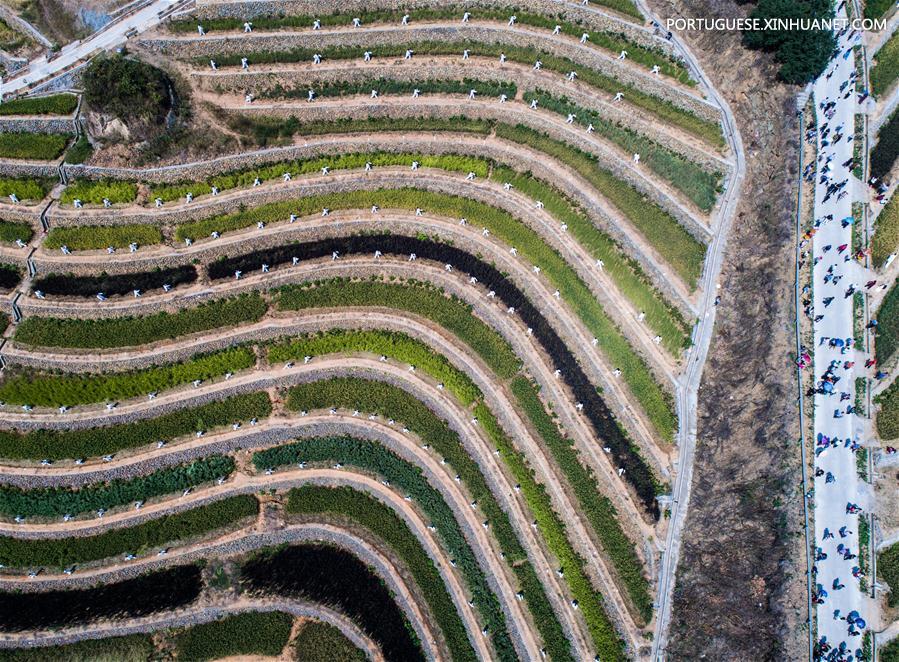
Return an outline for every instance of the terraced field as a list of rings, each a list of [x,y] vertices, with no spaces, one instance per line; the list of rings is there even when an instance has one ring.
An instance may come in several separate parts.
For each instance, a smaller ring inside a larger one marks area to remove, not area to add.
[[[704,355],[717,263],[737,162],[712,93],[630,0],[580,3],[547,0],[390,3],[199,1],[189,11],[128,43],[135,56],[165,63],[242,149],[231,156],[159,167],[28,166],[0,159],[0,291],[9,323],[0,346],[0,591],[23,591],[16,609],[0,609],[0,646],[27,660],[49,645],[48,654],[152,659],[164,649],[192,659],[281,652],[312,660],[330,647],[375,659],[638,659],[648,657],[655,637],[671,504]],[[30,140],[55,160],[67,142],[60,136]]]

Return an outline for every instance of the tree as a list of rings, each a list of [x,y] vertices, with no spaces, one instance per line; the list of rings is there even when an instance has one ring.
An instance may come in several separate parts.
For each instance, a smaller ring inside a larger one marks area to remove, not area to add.
[[[83,80],[85,100],[92,109],[113,115],[127,124],[137,121],[146,123],[161,124],[171,107],[170,83],[165,73],[153,66],[120,54],[109,56],[99,57],[93,60],[84,75]]]
[[[750,48],[773,52],[775,60],[781,64],[777,77],[788,83],[803,84],[811,81],[822,72],[833,55],[836,47],[836,40],[832,31],[822,29],[814,30],[798,30],[767,30],[745,31],[743,35],[744,44]],[[750,17],[763,20],[771,18],[790,19],[818,19],[833,18],[832,4],[827,0],[760,0],[756,8],[750,13]]]

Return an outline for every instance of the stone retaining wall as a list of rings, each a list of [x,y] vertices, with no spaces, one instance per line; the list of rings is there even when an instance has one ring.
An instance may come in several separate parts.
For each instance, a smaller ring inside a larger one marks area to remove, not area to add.
[[[481,24],[461,25],[450,26],[408,27],[402,29],[373,27],[360,31],[342,30],[240,34],[236,36],[218,36],[214,34],[201,38],[159,38],[141,40],[141,45],[153,52],[185,59],[204,58],[224,54],[247,54],[250,58],[253,52],[288,50],[294,48],[322,49],[333,46],[355,46],[361,49],[373,45],[395,45],[400,47],[415,41],[429,41],[446,42],[469,41],[532,48],[570,59],[578,64],[597,70],[692,112],[705,119],[715,122],[720,121],[720,112],[715,106],[646,72],[639,72],[598,49],[585,49],[572,39],[551,36],[548,31]]]
[[[77,131],[75,125],[77,121],[71,117],[0,116],[0,133],[42,133],[65,134],[73,134]]]

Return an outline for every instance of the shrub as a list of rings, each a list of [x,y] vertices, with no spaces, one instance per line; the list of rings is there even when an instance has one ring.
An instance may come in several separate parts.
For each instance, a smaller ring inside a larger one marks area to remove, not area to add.
[[[542,108],[566,115],[570,113],[576,116],[577,122],[585,127],[591,123],[596,132],[620,147],[628,154],[637,153],[641,154],[641,163],[645,163],[656,174],[682,193],[703,211],[707,212],[711,210],[716,201],[722,174],[708,172],[685,157],[638,133],[629,128],[608,120],[598,113],[573,103],[566,97],[557,98],[537,88],[536,92],[528,92],[523,95],[526,102],[536,99]]]
[[[421,206],[432,213],[446,217],[475,219],[508,245],[517,247],[519,254],[533,264],[540,265],[544,275],[560,292],[562,297],[598,340],[600,348],[614,365],[623,371],[624,379],[664,439],[672,439],[676,425],[670,395],[660,387],[642,358],[635,352],[617,326],[607,315],[588,287],[555,249],[543,242],[540,236],[504,210],[460,197],[409,188],[353,191],[305,197],[299,200],[275,203],[179,226],[178,237],[202,236],[214,230],[225,231],[249,225],[258,221],[278,221],[294,210],[303,216],[325,207],[333,209],[365,209],[374,203],[385,209],[414,209]],[[385,253],[394,253],[388,248],[392,243],[400,254],[417,253],[420,257],[441,252],[448,258],[440,261],[477,276],[479,281],[488,283],[499,293],[496,282],[503,277],[484,279],[471,271],[479,261],[469,254],[427,241],[409,241],[410,238],[383,237],[380,243],[371,236],[360,239],[347,238],[293,246],[284,249],[284,257],[299,256],[304,260],[313,250],[317,252],[326,247],[343,252],[354,252],[353,245],[372,244]],[[213,279],[233,274],[235,261],[224,260],[210,265],[209,274]],[[240,260],[239,265],[279,264],[270,258],[275,250],[262,252],[258,261],[250,262],[250,258]],[[517,301],[505,301],[522,315]],[[421,250],[400,248],[401,244],[420,246]],[[516,299],[525,297],[516,291]]]
[[[161,70],[133,58],[120,55],[106,55],[92,59],[83,76],[82,82],[85,100],[92,109],[111,114],[128,123],[135,120],[147,122],[161,123],[171,106],[168,78]]]
[[[0,385],[0,399],[13,404],[30,404],[36,406],[52,406],[90,404],[133,397],[186,384],[194,380],[206,380],[220,376],[227,372],[235,372],[253,367],[255,363],[255,355],[250,348],[236,347],[214,353],[202,355],[186,361],[165,366],[125,372],[96,374],[69,374],[57,375],[27,370],[23,370],[6,378]]]
[[[894,194],[875,220],[873,235],[871,241],[871,260],[876,268],[882,268],[891,253],[896,252],[899,247],[899,200]]]
[[[895,380],[886,390],[881,392],[874,398],[874,402],[880,405],[880,409],[876,415],[876,425],[878,433],[882,441],[887,441],[899,439],[899,380]]]
[[[521,492],[538,522],[538,527],[550,549],[566,570],[565,579],[575,597],[579,602],[595,645],[603,658],[618,659],[622,656],[621,643],[602,605],[604,600],[593,588],[583,570],[584,562],[571,547],[565,535],[565,528],[556,515],[543,486],[537,483],[530,468],[500,428],[489,409],[481,402],[470,411],[477,417],[479,425],[496,448],[514,478],[520,486]],[[457,440],[456,435],[424,405],[396,387],[384,385],[364,391],[365,380],[341,379],[321,384],[305,384],[292,388],[289,392],[287,403],[290,409],[314,409],[337,404],[344,407],[377,412],[403,422],[420,437],[432,443],[440,431]]]
[[[497,375],[503,378],[511,377],[518,369],[520,362],[512,349],[500,334],[475,317],[470,306],[454,296],[448,297],[440,290],[425,282],[407,281],[397,284],[373,280],[363,281],[344,279],[335,279],[327,281],[319,281],[303,286],[286,286],[277,291],[277,305],[280,310],[301,310],[313,308],[368,306],[380,306],[404,310],[432,320],[458,337],[480,356]]]
[[[879,97],[891,87],[899,75],[899,36],[893,34],[890,38],[874,55],[875,63],[870,72],[871,89],[874,96]]]
[[[140,317],[80,319],[72,318],[28,317],[18,325],[14,336],[17,343],[34,346],[82,348],[110,348],[145,345],[159,340],[176,338],[182,335],[258,321],[267,312],[267,305],[259,294],[253,293],[230,298],[211,301],[192,308],[183,309],[173,313],[163,312]]]
[[[103,509],[107,510],[133,502],[171,494],[228,476],[234,471],[234,460],[230,457],[216,455],[186,464],[160,469],[147,475],[128,479],[117,479],[104,483],[97,483],[74,489],[64,487],[42,488],[24,490],[10,485],[0,486],[0,512],[10,519],[16,516],[58,518],[68,514],[74,516]]]
[[[301,627],[291,646],[293,654],[292,659],[298,662],[331,662],[336,659],[345,662],[365,662],[367,658],[365,652],[359,649],[337,628],[329,624],[317,621],[307,621]]]
[[[219,620],[194,626],[174,636],[174,643],[178,659],[200,662],[240,655],[255,655],[278,656],[286,645],[290,636],[294,616],[281,612],[250,612],[225,617]]]
[[[555,422],[547,413],[534,386],[524,377],[519,376],[512,381],[511,389],[520,408],[526,415],[564,474],[577,499],[580,509],[590,524],[626,593],[645,624],[652,619],[652,600],[649,583],[644,574],[642,565],[636,554],[634,544],[622,530],[615,507],[601,492],[591,470],[582,464],[571,441],[561,434]]]
[[[879,577],[886,581],[891,589],[887,595],[888,606],[893,607],[899,605],[899,590],[893,587],[899,587],[899,544],[893,544],[880,552],[877,558],[877,573]]]
[[[396,513],[373,497],[348,487],[331,488],[310,485],[290,491],[287,512],[299,514],[330,514],[345,517],[371,531],[380,538],[398,554],[413,576],[418,587],[424,594],[430,611],[445,638],[453,660],[476,660],[477,656],[468,640],[465,627],[434,563],[410,528]],[[487,592],[492,600],[494,613],[484,613],[499,659],[507,660],[516,658],[498,603],[486,584],[483,574],[479,573],[483,586],[478,588]],[[463,541],[474,569],[478,567],[469,548]],[[481,612],[485,609],[477,592],[474,598]]]
[[[67,151],[64,161],[69,164],[81,164],[89,159],[93,152],[93,147],[85,134],[81,134],[78,138]]]
[[[794,84],[804,84],[814,79],[824,71],[836,48],[836,38],[830,30],[820,29],[802,30],[775,30],[743,31],[743,43],[750,48],[773,52],[775,60],[781,65],[777,76],[783,81]],[[832,3],[827,0],[760,0],[749,16],[753,19],[819,19],[832,18],[834,14]]]
[[[878,131],[877,142],[871,152],[870,159],[871,176],[881,179],[889,174],[899,154],[899,112],[894,112]]]
[[[535,621],[547,647],[554,659],[571,659],[570,646],[548,601],[542,585],[527,560],[527,555],[509,521],[508,515],[501,509],[476,463],[467,452],[455,432],[422,403],[400,388],[384,383],[355,378],[334,378],[327,381],[301,385],[288,390],[287,406],[294,411],[320,409],[333,406],[375,413],[401,421],[422,439],[426,439],[458,474],[472,498],[478,501],[479,507],[491,524],[491,529],[520,583]],[[258,452],[252,460],[257,468],[266,468],[296,461],[300,454],[306,452],[305,442]],[[372,463],[375,456],[359,455],[355,458],[357,463]],[[382,470],[381,464],[371,466],[376,470]],[[422,504],[432,502],[420,497]],[[400,474],[393,477],[400,481]]]
[[[34,231],[31,225],[27,223],[6,221],[0,220],[0,241],[13,243],[18,239],[26,243],[32,239]]]
[[[30,179],[0,178],[0,198],[7,198],[11,195],[17,196],[19,200],[24,202],[28,201],[35,202],[44,199],[51,189],[53,184],[51,179]]]
[[[157,186],[151,188],[149,199],[161,198],[164,202],[184,198],[188,192],[198,195],[207,193],[214,185],[222,191],[233,188],[251,186],[256,178],[263,180],[280,179],[285,172],[297,175],[316,173],[326,166],[332,170],[353,169],[363,168],[368,161],[374,166],[409,165],[416,159],[422,167],[431,167],[464,173],[473,172],[480,177],[487,177],[489,173],[489,163],[483,159],[474,157],[450,155],[426,155],[407,153],[373,152],[375,153],[354,153],[298,160],[250,169],[233,171],[218,175],[205,182],[196,182]]]
[[[137,186],[131,182],[115,180],[76,180],[75,182],[67,186],[62,193],[60,200],[63,203],[72,203],[76,198],[87,204],[103,204],[103,198],[109,199],[111,203],[132,203],[137,197]]]
[[[45,247],[49,249],[57,249],[64,245],[73,250],[95,250],[109,247],[120,248],[128,247],[130,243],[135,242],[140,246],[155,245],[163,242],[162,234],[157,226],[151,225],[130,225],[100,226],[56,227],[51,229],[44,243]]]
[[[200,566],[195,565],[182,565],[170,569],[148,573],[112,584],[102,584],[91,588],[27,593],[18,592],[0,592],[0,628],[7,631],[39,630],[89,624],[102,619],[124,620],[176,609],[190,604],[199,596],[202,586]]]
[[[0,133],[0,158],[40,160],[53,160],[60,156],[68,143],[69,136],[58,134],[34,133]]]
[[[454,367],[442,354],[436,353],[427,345],[402,333],[377,330],[348,330],[337,329],[315,335],[309,335],[271,346],[268,351],[268,360],[273,363],[310,356],[338,353],[367,353],[386,356],[415,366],[445,385],[466,406],[472,403],[480,394],[479,390],[467,375]]]
[[[70,662],[146,662],[152,658],[155,648],[150,634],[136,634],[124,636],[95,639],[89,639],[66,645],[0,650],[0,659],[4,662],[46,662],[46,660],[63,660]]]
[[[882,647],[878,647],[877,658],[880,662],[899,662],[899,639],[893,639],[884,646]],[[893,5],[890,1],[889,5]]]
[[[70,115],[75,111],[78,101],[77,95],[69,94],[58,94],[42,97],[25,97],[3,102],[0,106],[0,115]]]
[[[184,512],[165,516],[130,527],[113,529],[92,536],[45,539],[23,539],[0,535],[0,559],[6,566],[20,568],[43,566],[62,568],[75,564],[81,564],[129,553],[138,553],[149,548],[182,542],[199,535],[207,534],[227,526],[234,526],[243,519],[257,516],[259,503],[253,495],[240,495],[219,501]]]
[[[268,395],[263,392],[235,396],[196,407],[186,408],[154,418],[104,427],[64,430],[36,429],[23,434],[12,431],[0,431],[0,457],[7,459],[30,460],[98,457],[125,449],[141,447],[162,440],[171,440],[203,430],[209,431],[238,422],[257,418],[261,419],[269,416],[272,408]]]
[[[264,595],[275,594],[324,604],[346,615],[371,637],[386,660],[424,661],[419,642],[412,628],[381,578],[361,560],[348,551],[338,547],[312,543],[271,549],[254,555],[240,567],[241,585],[247,593]]]
[[[894,357],[899,346],[899,285],[894,284],[882,302],[877,313],[877,321],[875,349],[877,363],[882,366],[888,366]]]
[[[144,292],[162,287],[165,283],[173,287],[194,282],[197,278],[196,269],[188,264],[176,267],[156,270],[149,272],[128,273],[115,275],[102,274],[98,276],[80,276],[57,274],[52,274],[36,279],[33,283],[33,290],[41,290],[46,294],[53,294],[86,297],[94,297],[97,293],[102,292],[109,296],[125,294],[130,295],[135,288]]]
[[[11,265],[0,263],[0,289],[12,289],[16,287],[21,280],[21,271],[19,267]]]
[[[612,95],[622,90],[627,102],[719,148],[725,145],[720,124],[706,120],[687,110],[669,101],[645,92],[614,77],[576,63],[571,59],[533,48],[495,43],[425,41],[421,42],[406,42],[400,45],[386,44],[369,45],[365,50],[371,51],[373,57],[401,57],[408,48],[422,56],[431,55],[456,55],[467,49],[471,55],[495,58],[504,53],[510,62],[517,62],[531,66],[535,60],[541,60],[544,69],[564,74],[575,71],[580,81]],[[251,57],[255,64],[299,62],[311,60],[314,53],[320,53],[324,59],[347,59],[359,57],[364,49],[360,46],[332,46],[316,49],[298,48],[287,51],[267,51],[253,53]],[[238,65],[242,55],[220,53],[212,56],[220,66]],[[197,63],[208,64],[208,59],[204,58]]]

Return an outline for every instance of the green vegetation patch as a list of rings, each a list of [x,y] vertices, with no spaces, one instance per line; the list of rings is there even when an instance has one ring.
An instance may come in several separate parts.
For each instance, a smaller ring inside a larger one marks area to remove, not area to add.
[[[503,83],[465,78],[461,80],[425,79],[427,80],[405,81],[388,78],[380,78],[363,81],[340,81],[325,83],[313,83],[309,86],[284,88],[280,83],[260,93],[259,98],[272,98],[287,99],[298,98],[306,100],[309,88],[313,90],[317,98],[342,97],[360,95],[368,96],[373,89],[383,96],[387,95],[410,94],[416,89],[422,94],[468,95],[473,89],[479,97],[495,98],[503,94],[512,99],[517,94],[517,86],[513,83]]]
[[[889,39],[874,55],[875,64],[870,71],[870,80],[872,93],[875,97],[879,97],[891,87],[899,76],[899,34],[894,33]]]
[[[873,177],[882,179],[889,174],[899,154],[899,112],[895,111],[881,127],[877,136],[877,141],[870,153],[870,170]]]
[[[317,621],[311,621],[305,623],[298,632],[291,646],[292,652],[292,659],[296,662],[332,662],[336,660],[343,662],[365,662],[367,658],[365,652],[356,647],[339,629],[329,624]]]
[[[182,225],[175,231],[178,239],[209,235],[213,230],[222,232],[250,226],[259,221],[276,222],[293,212],[303,215],[318,213],[322,208],[337,209],[369,208],[373,203],[384,209],[414,209],[420,206],[430,213],[452,218],[467,218],[486,227],[508,245],[515,246],[521,255],[533,264],[541,266],[544,274],[599,341],[599,346],[614,366],[621,369],[626,382],[662,438],[671,440],[677,425],[671,396],[657,382],[644,361],[605,312],[588,287],[555,249],[546,244],[539,235],[505,211],[485,204],[456,196],[409,188],[353,191],[305,197],[297,200],[274,203]]]
[[[879,269],[883,267],[890,254],[899,250],[899,196],[893,195],[875,220],[873,233],[870,244],[871,248],[871,259],[875,267]]]
[[[13,265],[0,263],[0,289],[12,289],[16,287],[21,280],[22,274],[21,268]]]
[[[50,230],[44,244],[46,248],[57,249],[65,245],[72,250],[95,250],[109,247],[118,248],[126,248],[133,242],[141,246],[160,244],[163,240],[162,233],[156,225],[127,224],[129,225],[62,227],[55,227]]]
[[[77,198],[86,204],[103,204],[104,197],[112,203],[132,203],[137,197],[137,185],[131,182],[112,180],[77,180],[72,184],[68,185],[63,192],[60,199],[62,203],[73,203]]]
[[[64,161],[69,164],[82,164],[93,154],[93,147],[85,134],[81,134],[67,151]]]
[[[0,133],[0,158],[39,160],[54,160],[62,154],[69,140],[69,136],[60,134],[36,133],[8,133]]]
[[[875,347],[877,363],[883,367],[890,365],[899,347],[899,284],[894,284],[881,303],[877,313],[877,321]]]
[[[17,343],[34,346],[77,348],[112,348],[144,345],[161,340],[174,338],[192,333],[256,322],[267,312],[267,304],[257,292],[230,298],[215,300],[172,313],[162,312],[146,316],[130,317],[85,319],[40,317],[28,317],[17,326],[14,338]]]
[[[222,500],[181,513],[169,515],[130,527],[110,530],[94,536],[74,537],[59,539],[23,539],[0,535],[0,561],[8,567],[29,568],[44,566],[63,568],[75,564],[92,562],[128,553],[141,553],[149,549],[182,541],[236,524],[245,518],[254,517],[258,514],[258,502],[253,495],[241,495]]]
[[[527,555],[510,523],[508,516],[496,501],[477,464],[467,452],[457,434],[421,402],[400,388],[385,383],[355,378],[336,378],[295,387],[288,391],[287,408],[295,411],[321,409],[333,406],[372,412],[399,420],[422,439],[426,439],[457,473],[473,499],[478,501],[479,507],[491,524],[491,529],[521,585],[535,622],[553,659],[572,660],[570,646],[549,603],[542,584],[527,559]],[[258,462],[260,466],[277,465],[276,460],[267,458]]]
[[[17,516],[56,518],[66,515],[76,516],[80,514],[109,509],[135,502],[175,493],[228,476],[234,471],[234,460],[230,457],[217,455],[173,467],[161,469],[147,475],[128,479],[117,479],[104,483],[93,484],[75,489],[62,487],[31,489],[27,490],[8,485],[0,486],[0,513],[11,519]]]
[[[31,225],[27,223],[0,220],[0,242],[14,242],[18,239],[26,243],[30,241],[34,235],[34,231]]]
[[[292,615],[281,612],[249,612],[225,617],[219,620],[194,626],[175,635],[173,639],[178,659],[199,662],[241,655],[253,655],[278,656],[287,644],[294,619]]]
[[[589,522],[628,597],[645,624],[652,619],[652,600],[649,583],[644,574],[642,564],[636,553],[634,544],[622,530],[615,507],[600,491],[593,473],[582,464],[572,441],[561,434],[556,423],[546,411],[535,387],[525,377],[518,377],[512,381],[511,388],[521,409],[525,413],[565,475],[577,499],[581,512]]]
[[[0,106],[0,116],[5,115],[70,115],[75,111],[78,101],[77,95],[69,94],[58,94],[42,97],[25,97],[3,102]]]
[[[256,418],[264,418],[270,415],[272,408],[271,401],[265,392],[235,396],[196,407],[186,408],[154,418],[112,426],[60,431],[56,430],[39,429],[23,433],[12,431],[0,431],[0,457],[5,459],[28,460],[79,458],[99,457],[108,454],[193,434],[199,430],[210,431],[220,427]]]
[[[55,646],[0,650],[0,662],[46,662],[50,660],[69,662],[148,662],[156,651],[150,634],[135,634],[125,636],[81,641],[70,644]]]
[[[899,379],[897,379],[884,391],[877,395],[874,399],[874,403],[880,405],[880,409],[876,415],[876,426],[878,434],[883,441],[887,441],[899,439]]]
[[[158,123],[162,121],[172,104],[169,92],[169,85],[166,75],[159,69],[134,58],[117,54],[98,57],[93,59],[82,77],[82,82],[85,100],[92,109],[113,115],[128,123],[137,121]]]
[[[894,589],[894,587],[899,587],[899,542],[892,545],[878,554],[877,565],[877,574],[881,578],[890,586],[891,590],[887,595],[888,606],[893,607],[899,605],[899,590]]]
[[[508,378],[517,372],[520,362],[512,349],[499,333],[488,326],[473,314],[471,306],[454,296],[447,296],[440,290],[426,282],[406,281],[399,283],[390,283],[374,280],[361,281],[346,279],[336,279],[303,286],[286,286],[276,292],[277,307],[281,310],[300,310],[314,308],[366,306],[378,306],[408,311],[434,321],[455,335],[477,353],[499,377]]]
[[[468,639],[465,627],[434,563],[406,523],[387,506],[370,496],[348,487],[332,488],[311,485],[290,491],[286,511],[295,514],[332,514],[347,518],[372,531],[393,549],[404,561],[420,590],[425,594],[429,609],[444,635],[453,660],[477,660],[476,655]],[[499,659],[504,660],[515,660],[516,656],[497,600],[487,586],[483,573],[478,572],[482,586],[478,587],[489,596],[493,613],[485,613]],[[479,571],[473,554],[464,539],[462,543],[473,565],[472,570]],[[476,594],[473,600],[482,612],[485,607],[483,594]]]
[[[36,202],[44,199],[51,189],[54,181],[46,178],[37,179],[0,178],[0,198],[8,198],[13,195],[23,202]]]
[[[26,369],[10,374],[0,385],[0,399],[11,404],[41,406],[71,406],[129,398],[186,384],[196,380],[207,380],[224,374],[250,368],[255,365],[255,356],[251,348],[236,347],[223,351],[202,355],[180,363],[128,372],[95,374],[52,374]]]

